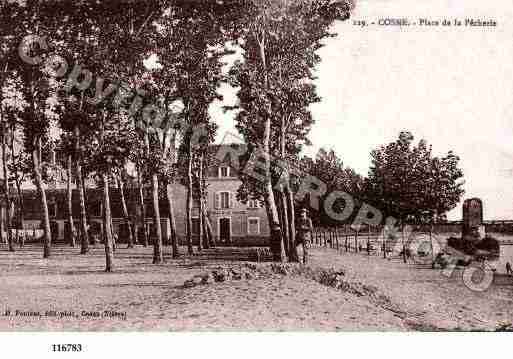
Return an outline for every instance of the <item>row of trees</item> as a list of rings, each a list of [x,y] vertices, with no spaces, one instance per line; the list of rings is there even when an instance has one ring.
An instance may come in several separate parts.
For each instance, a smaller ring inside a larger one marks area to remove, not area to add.
[[[144,186],[151,187],[154,218],[153,263],[163,261],[160,219],[164,215],[170,219],[173,256],[178,255],[172,193],[168,185],[179,178],[187,187],[187,234],[188,252],[192,254],[192,201],[199,197],[201,220],[199,249],[212,244],[211,228],[206,214],[204,173],[209,161],[208,149],[215,136],[216,126],[208,111],[212,102],[223,99],[218,90],[223,81],[239,88],[237,112],[237,126],[251,149],[262,145],[267,158],[267,180],[260,184],[242,176],[244,192],[254,198],[263,198],[276,242],[280,243],[280,260],[294,259],[294,203],[288,175],[276,173],[270,154],[283,158],[298,156],[312,122],[308,106],[317,100],[312,71],[320,59],[316,53],[334,21],[348,19],[352,4],[348,1],[310,0],[208,0],[82,1],[72,3],[54,0],[7,0],[0,4],[1,51],[0,58],[0,111],[4,182],[3,194],[5,203],[13,203],[8,183],[15,183],[18,190],[18,203],[22,206],[21,183],[29,177],[36,186],[40,197],[44,237],[44,258],[51,256],[51,232],[45,186],[58,169],[48,155],[56,148],[58,167],[67,168],[69,224],[73,225],[71,197],[73,181],[78,188],[80,207],[78,239],[71,233],[71,244],[79,240],[82,254],[88,253],[87,210],[85,203],[85,180],[93,175],[103,190],[106,266],[107,272],[113,270],[113,246],[111,209],[109,188],[115,184],[120,189],[124,216],[130,230],[129,247],[138,240],[148,245],[148,234],[143,223],[131,223],[124,194],[125,184],[133,178],[138,185],[140,217],[146,218],[143,191]],[[224,56],[232,52],[231,48],[241,48],[243,60],[236,62],[228,74],[222,72]],[[158,204],[161,194],[167,198],[169,213],[160,213]],[[8,249],[14,250],[11,234],[11,216],[7,216]],[[272,181],[283,176],[285,184],[277,189]],[[142,239],[137,238],[139,224],[144,228]]]
[[[72,226],[71,189],[74,180],[79,191],[80,213],[79,238],[71,238],[72,244],[79,240],[82,254],[88,253],[87,210],[85,203],[85,179],[94,175],[103,191],[104,224],[107,270],[112,270],[113,252],[109,187],[115,184],[120,189],[125,220],[130,229],[129,246],[139,241],[147,245],[150,237],[143,223],[131,223],[124,194],[125,185],[132,180],[137,183],[140,218],[146,218],[143,187],[151,187],[155,228],[153,263],[163,261],[160,217],[170,218],[173,255],[178,255],[172,192],[169,185],[178,179],[187,187],[186,218],[188,252],[192,253],[192,208],[194,199],[200,199],[200,249],[213,243],[205,205],[206,187],[204,174],[210,158],[208,151],[216,133],[216,126],[208,111],[213,102],[222,99],[218,89],[224,81],[239,89],[237,106],[226,107],[226,111],[236,111],[236,125],[250,150],[242,160],[242,166],[252,161],[257,148],[265,163],[264,180],[240,173],[242,184],[238,194],[239,200],[260,199],[265,204],[277,257],[282,261],[297,260],[294,226],[296,207],[294,196],[300,181],[288,164],[295,161],[327,185],[327,194],[337,190],[352,194],[358,205],[364,200],[401,220],[438,218],[455,206],[462,194],[457,157],[451,153],[442,158],[432,156],[430,147],[422,140],[414,147],[412,134],[402,133],[397,141],[373,151],[370,174],[366,179],[344,166],[334,152],[321,150],[316,159],[298,158],[313,122],[308,106],[319,101],[314,83],[314,68],[321,60],[317,54],[334,21],[347,19],[353,6],[350,1],[308,0],[243,0],[194,2],[183,0],[109,1],[84,1],[73,4],[50,0],[9,1],[1,3],[2,53],[0,59],[0,110],[3,170],[5,177],[3,192],[5,203],[13,203],[8,182],[15,184],[22,208],[21,184],[29,176],[39,191],[44,228],[44,257],[51,255],[51,232],[44,186],[57,171],[48,155],[50,147],[57,150],[58,166],[67,170],[69,222]],[[240,51],[242,59],[234,63],[227,74],[223,72],[224,59],[234,48]],[[167,199],[169,213],[160,213],[158,203],[161,196]],[[8,246],[12,251],[11,216],[7,216]],[[333,221],[320,207],[319,222]],[[29,35],[45,41],[23,41]],[[137,238],[139,225],[143,227],[143,238]],[[333,205],[342,211],[344,202]]]
[[[409,131],[400,132],[398,139],[371,151],[371,165],[367,177],[362,176],[352,169],[344,166],[342,159],[332,150],[320,149],[314,159],[306,157],[302,158],[303,167],[309,174],[318,178],[326,185],[326,194],[319,199],[323,205],[330,193],[338,191],[350,194],[353,200],[354,208],[353,213],[346,218],[346,223],[352,223],[363,202],[369,204],[383,212],[383,222],[388,216],[397,219],[400,225],[406,223],[420,223],[429,224],[445,221],[447,212],[456,207],[464,193],[463,173],[459,165],[459,158],[451,150],[445,156],[435,156],[430,145],[423,138],[415,144],[414,137]],[[318,211],[312,211],[312,217],[317,224],[323,226],[333,226],[340,223],[327,212],[322,204]],[[347,204],[341,199],[332,204],[335,212],[342,212]],[[302,201],[302,206],[308,206],[310,200],[307,198]]]

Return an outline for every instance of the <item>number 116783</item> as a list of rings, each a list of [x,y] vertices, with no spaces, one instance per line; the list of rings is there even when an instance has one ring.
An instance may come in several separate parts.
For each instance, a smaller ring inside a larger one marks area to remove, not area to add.
[[[51,348],[53,352],[81,352],[83,348],[81,344],[53,344],[52,343]]]

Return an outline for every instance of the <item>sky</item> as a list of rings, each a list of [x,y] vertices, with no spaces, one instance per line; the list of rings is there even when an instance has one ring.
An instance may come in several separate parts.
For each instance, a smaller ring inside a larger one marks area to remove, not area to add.
[[[401,130],[411,131],[417,140],[423,138],[433,145],[434,154],[441,155],[453,150],[460,158],[465,180],[465,198],[479,197],[484,201],[484,219],[513,219],[513,115],[513,8],[510,0],[497,0],[492,3],[479,0],[425,0],[421,1],[401,0],[359,0],[351,20],[335,25],[334,30],[339,36],[329,40],[320,52],[323,61],[317,71],[317,85],[322,101],[312,107],[315,124],[310,135],[313,145],[305,149],[305,154],[314,155],[320,147],[333,148],[347,165],[366,175],[369,169],[371,149],[396,139]],[[377,21],[382,18],[408,18],[410,22],[418,22],[421,17],[433,20],[475,18],[497,20],[497,27],[397,27],[369,26],[365,28],[353,25],[352,20]],[[223,113],[216,105],[211,111],[220,126],[219,136],[235,131],[232,117]],[[225,103],[234,101],[234,90],[224,87]],[[450,219],[461,219],[461,204],[448,214]]]

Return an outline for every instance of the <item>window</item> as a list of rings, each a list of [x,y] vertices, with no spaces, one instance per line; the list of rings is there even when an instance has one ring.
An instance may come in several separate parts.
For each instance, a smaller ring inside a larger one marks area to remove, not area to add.
[[[230,208],[230,193],[228,192],[221,192],[220,195],[220,206],[222,209],[226,209]]]
[[[200,202],[199,198],[193,198],[192,204],[192,208],[199,208],[200,206]]]
[[[49,216],[52,217],[57,217],[58,207],[57,208],[57,203],[50,203],[48,206]]]
[[[99,217],[102,216],[102,203],[100,202],[95,202],[91,204],[90,205],[90,214],[95,217]]]
[[[248,235],[256,235],[260,234],[260,218],[256,217],[251,217],[249,218],[248,219]]]
[[[222,166],[224,167],[219,167],[219,177],[221,178],[225,178],[230,177],[230,168],[226,166]]]
[[[233,208],[233,197],[234,193],[227,191],[221,191],[215,193],[215,206],[213,206],[217,209],[226,209]]]
[[[258,200],[249,200],[248,203],[248,208],[253,209],[260,208],[260,204]]]

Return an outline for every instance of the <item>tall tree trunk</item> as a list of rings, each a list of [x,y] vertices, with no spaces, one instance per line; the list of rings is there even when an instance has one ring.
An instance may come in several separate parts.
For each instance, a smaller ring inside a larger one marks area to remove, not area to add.
[[[142,181],[141,166],[139,162],[137,165],[137,176],[138,188],[139,202],[141,217],[141,223],[143,231],[143,246],[146,247],[148,246],[148,233],[146,223],[146,212],[144,199],[144,195]]]
[[[40,159],[39,149],[41,145],[41,140],[37,139],[37,145],[32,152],[33,168],[35,180],[35,183],[41,199],[42,219],[44,231],[44,246],[43,257],[46,258],[50,257],[51,253],[51,241],[52,237],[47,202],[46,194],[44,189],[39,159]]]
[[[267,176],[264,190],[265,190],[264,200],[268,211],[268,217],[271,230],[271,240],[276,242],[280,242],[278,246],[273,246],[273,248],[279,249],[280,253],[274,253],[280,257],[280,261],[284,262],[285,260],[284,256],[285,252],[280,250],[283,248],[283,239],[281,235],[281,231],[280,227],[279,216],[277,209],[269,171],[266,176]],[[266,162],[270,160],[270,156],[268,152],[263,156],[266,158]],[[264,146],[264,152],[266,147],[268,148],[269,143],[266,139]]]
[[[161,181],[165,191],[165,196],[164,200],[167,207],[167,211],[162,215],[168,221],[164,221],[166,228],[166,235],[163,234],[163,241],[165,246],[171,246],[172,256],[174,259],[174,255],[173,253],[175,248],[173,246],[174,238],[176,234],[173,230],[173,226],[170,215],[171,211],[168,206],[172,204],[172,198],[169,202],[168,193],[168,184],[167,180]],[[174,212],[173,215],[174,218]]]
[[[138,239],[138,237],[137,232],[139,227],[138,224],[137,219],[136,219],[133,224],[132,227],[132,237],[134,242],[134,246],[138,244],[139,244]]]
[[[290,169],[286,158],[286,128],[285,117],[282,115],[280,131],[280,150],[282,159],[286,166],[284,170],[285,182],[282,188],[281,197],[282,195],[283,207],[285,212],[284,215],[285,222],[283,223],[284,229],[285,240],[287,242],[286,248],[289,261],[298,262],[299,260],[295,238],[295,211],[293,194],[291,188]]]
[[[75,231],[73,218],[72,191],[72,156],[68,154],[67,163],[67,199],[68,221],[69,225],[70,245],[74,248],[76,245]]]
[[[186,236],[187,250],[189,255],[192,255],[194,253],[192,239],[192,189],[191,189],[189,184],[187,185],[186,206]]]
[[[106,272],[113,272],[113,261],[114,253],[113,249],[112,226],[112,217],[110,204],[109,187],[109,177],[107,173],[102,174],[103,188],[103,210],[104,234],[104,240],[106,259]]]
[[[127,227],[128,233],[128,248],[133,248],[134,246],[132,231],[132,226],[127,206],[124,189],[124,183],[123,179],[118,179],[118,185],[120,192],[121,201],[124,219]]]
[[[203,218],[203,230],[205,234],[205,248],[210,248],[214,246],[214,242],[212,236],[212,228],[209,228],[209,223],[210,225],[208,218],[205,213],[202,214]]]
[[[198,251],[201,252],[204,248],[204,241],[203,234],[204,236],[203,219],[201,213],[199,213],[198,218],[198,235],[197,233],[198,239]]]
[[[0,240],[6,244],[7,244],[7,241],[5,235],[4,237],[5,225],[5,219],[4,221],[5,213],[5,208],[2,206],[0,206]]]
[[[198,234],[198,249],[201,251],[204,247],[205,243],[204,242],[204,237],[203,208],[204,203],[203,200],[203,166],[204,158],[203,154],[200,154],[198,161],[199,168],[198,172],[197,181],[198,189],[197,187],[197,192],[199,200],[198,205],[198,219],[199,223]]]
[[[207,224],[207,219],[203,211],[200,215],[202,219],[203,237],[204,243],[204,247],[205,249],[209,249],[211,246],[212,240],[208,231]]]
[[[170,229],[172,252],[172,257],[176,259],[179,255],[178,241],[176,230],[176,225],[174,213],[174,204],[172,190],[171,186],[167,180],[163,183],[166,189],[166,195],[168,210],[167,214],[170,222]]]
[[[153,173],[152,178],[152,191],[154,215],[153,218],[155,231],[154,246],[153,263],[158,264],[163,262],[162,241],[162,234],[160,218],[159,202],[158,175]]]
[[[270,146],[271,136],[271,117],[267,114],[264,119],[263,150],[263,155],[266,166],[265,183],[264,190],[265,192],[264,197],[265,203],[268,213],[269,224],[271,229],[271,241],[278,242],[271,245],[275,252],[273,253],[274,259],[278,258],[283,263],[286,259],[284,256],[285,252],[280,250],[283,248],[283,237],[281,236],[281,232],[278,212],[272,186],[270,166],[271,166]],[[267,91],[269,87],[267,69],[265,32],[262,32],[258,41],[260,50],[260,55],[262,63],[262,70],[264,75],[265,87]],[[270,113],[272,109],[268,108],[268,113]]]
[[[282,176],[285,175],[285,184],[281,185],[279,194],[279,198],[281,202],[281,206],[282,216],[281,215],[282,223],[282,240],[288,260],[291,261],[293,260],[292,255],[290,239],[290,225],[288,209],[288,199],[285,190],[285,188],[289,186],[289,175],[288,168],[284,168],[283,171]],[[282,116],[281,120],[280,133],[280,152],[281,160],[286,164],[286,131],[285,116]]]
[[[192,211],[193,193],[192,162],[192,147],[191,140],[189,137],[187,140],[188,155],[187,153],[187,184],[186,207],[186,237],[188,253],[189,255],[193,255],[192,232]]]
[[[14,247],[15,239],[17,242],[18,238],[18,232],[16,229],[16,233],[14,236],[14,233],[13,228],[14,230],[13,220],[15,216],[16,209],[16,205],[14,199],[10,197],[9,215],[11,231],[11,244],[13,247],[12,253],[13,251],[14,253]]]
[[[134,242],[134,245],[136,245],[140,244],[138,232],[139,232],[139,218],[140,206],[138,202],[136,205],[135,211],[135,215],[134,220],[132,226],[133,234],[132,234]],[[139,197],[139,195],[137,192],[137,197]]]
[[[112,214],[111,216],[111,221],[110,219],[111,225],[111,232],[112,238],[113,250],[115,254],[117,247],[117,233],[115,233],[114,228]],[[110,193],[109,194],[110,196]]]
[[[90,227],[89,223],[90,217],[89,213],[87,211],[87,194],[88,196],[86,185],[86,179],[81,172],[82,177],[81,181],[76,182],[78,188],[80,185],[79,195],[79,199],[81,222],[82,224],[82,217],[84,225],[80,224],[81,227],[85,227],[85,232],[87,236],[85,242],[83,243],[87,243],[87,249],[86,254],[89,250],[89,246],[91,238],[90,237]],[[80,203],[82,203],[81,196],[83,197],[83,207]],[[82,173],[82,166],[80,169]]]
[[[6,127],[2,122],[2,132],[1,136],[2,140],[2,164],[4,179],[4,197],[6,204],[6,226],[7,236],[8,250],[11,252],[15,252],[14,248],[12,234],[11,198],[9,190],[9,175],[7,165],[7,154],[6,131]]]
[[[283,257],[281,236],[281,231],[278,220],[273,219],[273,214],[269,205],[269,200],[267,197],[269,192],[264,192],[264,196],[265,208],[268,221],[270,228],[270,247],[273,259],[273,261],[278,261],[283,262]],[[279,219],[278,213],[276,208],[276,213]]]
[[[291,261],[291,256],[290,249],[291,247],[289,235],[290,234],[289,227],[290,222],[288,216],[289,215],[288,210],[288,204],[285,192],[283,185],[279,194],[281,202],[282,217],[283,221],[282,221],[284,249],[286,252],[289,261]]]
[[[172,249],[172,257],[176,259],[179,255],[178,239],[176,228],[176,222],[174,212],[174,204],[173,193],[171,183],[172,185],[173,180],[165,177],[164,184],[166,191],[166,196],[168,211],[167,215],[169,220],[170,228],[170,238]],[[164,138],[162,142],[163,150],[167,157],[170,162],[173,163],[175,162],[176,154],[176,132],[173,130],[169,138],[169,145],[166,150],[166,139]],[[166,101],[166,108],[168,108],[168,104]],[[166,99],[167,102],[167,96]]]
[[[209,234],[207,226],[207,219],[205,213],[204,205],[203,201],[200,201],[200,211],[199,215],[200,219],[200,224],[202,229],[201,233],[203,244],[204,249],[208,249],[212,246],[210,245],[211,241],[210,234]]]
[[[153,240],[154,251],[153,256],[153,264],[158,264],[163,262],[162,243],[162,232],[160,219],[159,198],[159,188],[158,177],[157,173],[152,173],[151,180],[152,178],[152,193],[153,215],[153,220],[154,234],[155,236]],[[147,158],[150,158],[150,147],[149,134],[147,131],[144,136],[145,149]]]
[[[202,152],[200,159],[199,184],[199,210],[200,226],[201,230],[200,235],[200,240],[203,240],[203,245],[206,249],[210,248],[211,239],[208,230],[207,225],[206,208],[205,187],[206,185],[204,175],[205,177],[204,159],[204,155]]]
[[[80,216],[80,227],[81,249],[81,254],[87,254],[89,251],[89,237],[87,219],[87,215],[85,201],[85,187],[84,180],[82,172],[81,157],[80,152],[80,131],[78,126],[75,126],[74,130],[75,142],[76,168],[77,187],[79,196]]]
[[[22,231],[21,239],[19,243],[20,247],[24,247],[25,241],[25,235],[23,226],[24,222],[24,203],[22,194],[21,185],[22,180],[20,177],[18,169],[20,168],[20,164],[19,160],[16,160],[16,155],[15,151],[14,140],[15,136],[11,136],[10,144],[10,148],[12,161],[14,172],[13,171],[14,176],[17,194],[18,204],[18,209],[19,218],[18,216],[19,226]],[[11,129],[11,133],[15,134],[15,126],[13,125]]]
[[[0,206],[0,240],[5,243],[8,244],[9,242],[4,236],[5,223],[4,218],[4,212],[8,214],[8,202],[6,202],[6,205],[5,212],[2,206]],[[0,122],[3,127],[4,123],[4,121],[3,114],[4,116],[2,102],[3,104],[3,83],[7,75],[7,70],[8,66],[6,63],[4,71],[2,74],[4,76],[1,78],[0,87]],[[6,177],[5,174],[4,177]]]
[[[17,192],[19,211],[19,224],[22,231],[22,235],[21,237],[20,244],[19,242],[20,247],[24,247],[25,243],[26,234],[24,231],[24,205],[23,196],[19,184],[17,184]]]
[[[280,261],[283,263],[287,262],[287,243],[285,239],[286,223],[284,219],[284,214],[286,209],[283,206],[283,202],[281,199],[282,194],[278,191],[274,191],[274,195],[277,200],[276,204],[280,223],[281,223],[281,231],[280,235],[281,239],[279,243],[280,245]]]
[[[403,262],[406,263],[407,263],[406,247],[405,238],[405,227],[404,220],[401,220],[401,234],[402,248],[402,252]]]
[[[288,204],[288,209],[289,231],[289,242],[290,246],[289,251],[289,260],[295,262],[299,262],[299,256],[297,251],[296,240],[295,217],[295,211],[294,196],[292,191],[290,187],[290,183],[287,184],[284,189]],[[290,181],[290,172],[289,174],[289,183]]]
[[[202,208],[201,208],[203,205],[201,200],[199,201],[198,218],[199,223],[198,234],[198,250],[200,251],[204,249],[206,247],[209,245],[205,246],[204,235],[204,224],[203,219]]]
[[[212,228],[210,220],[207,213],[206,207],[204,204],[203,209],[203,213],[204,223],[207,241],[208,241],[208,246],[211,247],[215,247],[216,243],[215,242],[215,237],[214,237]]]

